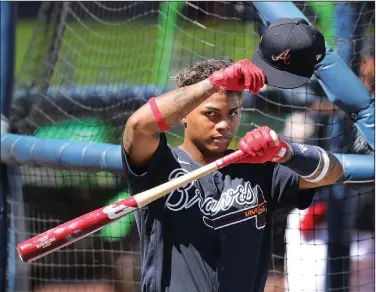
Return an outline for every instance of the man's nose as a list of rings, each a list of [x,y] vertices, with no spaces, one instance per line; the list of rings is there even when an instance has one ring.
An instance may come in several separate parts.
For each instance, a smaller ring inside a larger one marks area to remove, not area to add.
[[[216,126],[217,129],[226,130],[230,129],[230,124],[228,120],[227,119],[223,119],[217,123]]]

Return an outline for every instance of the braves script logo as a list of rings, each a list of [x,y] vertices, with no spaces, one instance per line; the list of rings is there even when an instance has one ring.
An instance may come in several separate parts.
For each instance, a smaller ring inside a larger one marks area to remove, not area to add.
[[[283,52],[276,56],[273,55],[272,58],[273,61],[283,60],[286,65],[290,65],[290,61],[287,60],[290,58],[290,50],[292,49],[287,49],[283,51]]]
[[[199,189],[195,188],[192,194],[194,183],[192,182],[172,192],[168,195],[165,203],[165,207],[172,211],[177,212],[184,209],[188,209],[197,204],[203,214],[203,222],[209,227],[216,229],[239,223],[254,218],[258,229],[264,228],[266,223],[266,203],[264,199],[263,193],[259,185],[252,187],[249,181],[243,185],[239,185],[234,189],[229,189],[221,194],[219,201],[211,197],[204,198]],[[187,174],[187,170],[179,168],[171,172],[169,176],[169,180]]]

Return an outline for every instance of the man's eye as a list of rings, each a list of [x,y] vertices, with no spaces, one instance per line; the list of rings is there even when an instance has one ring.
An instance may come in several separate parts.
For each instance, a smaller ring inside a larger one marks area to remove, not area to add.
[[[239,113],[237,111],[233,111],[229,113],[230,117],[233,117],[237,115]]]
[[[214,116],[215,113],[213,111],[209,111],[204,113],[206,114],[204,115],[210,116]]]

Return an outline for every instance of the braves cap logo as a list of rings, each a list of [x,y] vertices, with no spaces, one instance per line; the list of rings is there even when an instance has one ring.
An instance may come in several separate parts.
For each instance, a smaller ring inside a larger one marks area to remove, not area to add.
[[[283,51],[283,52],[276,56],[273,55],[272,58],[273,61],[283,60],[286,65],[289,65],[290,63],[291,62],[287,60],[290,58],[290,50],[292,49],[287,49]]]

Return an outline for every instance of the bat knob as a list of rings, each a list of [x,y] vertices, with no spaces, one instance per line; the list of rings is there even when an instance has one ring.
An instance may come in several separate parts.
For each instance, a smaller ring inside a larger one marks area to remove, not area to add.
[[[270,136],[271,136],[274,142],[275,146],[278,146],[280,142],[279,143],[279,138],[277,134],[274,130],[271,130],[270,132]]]

